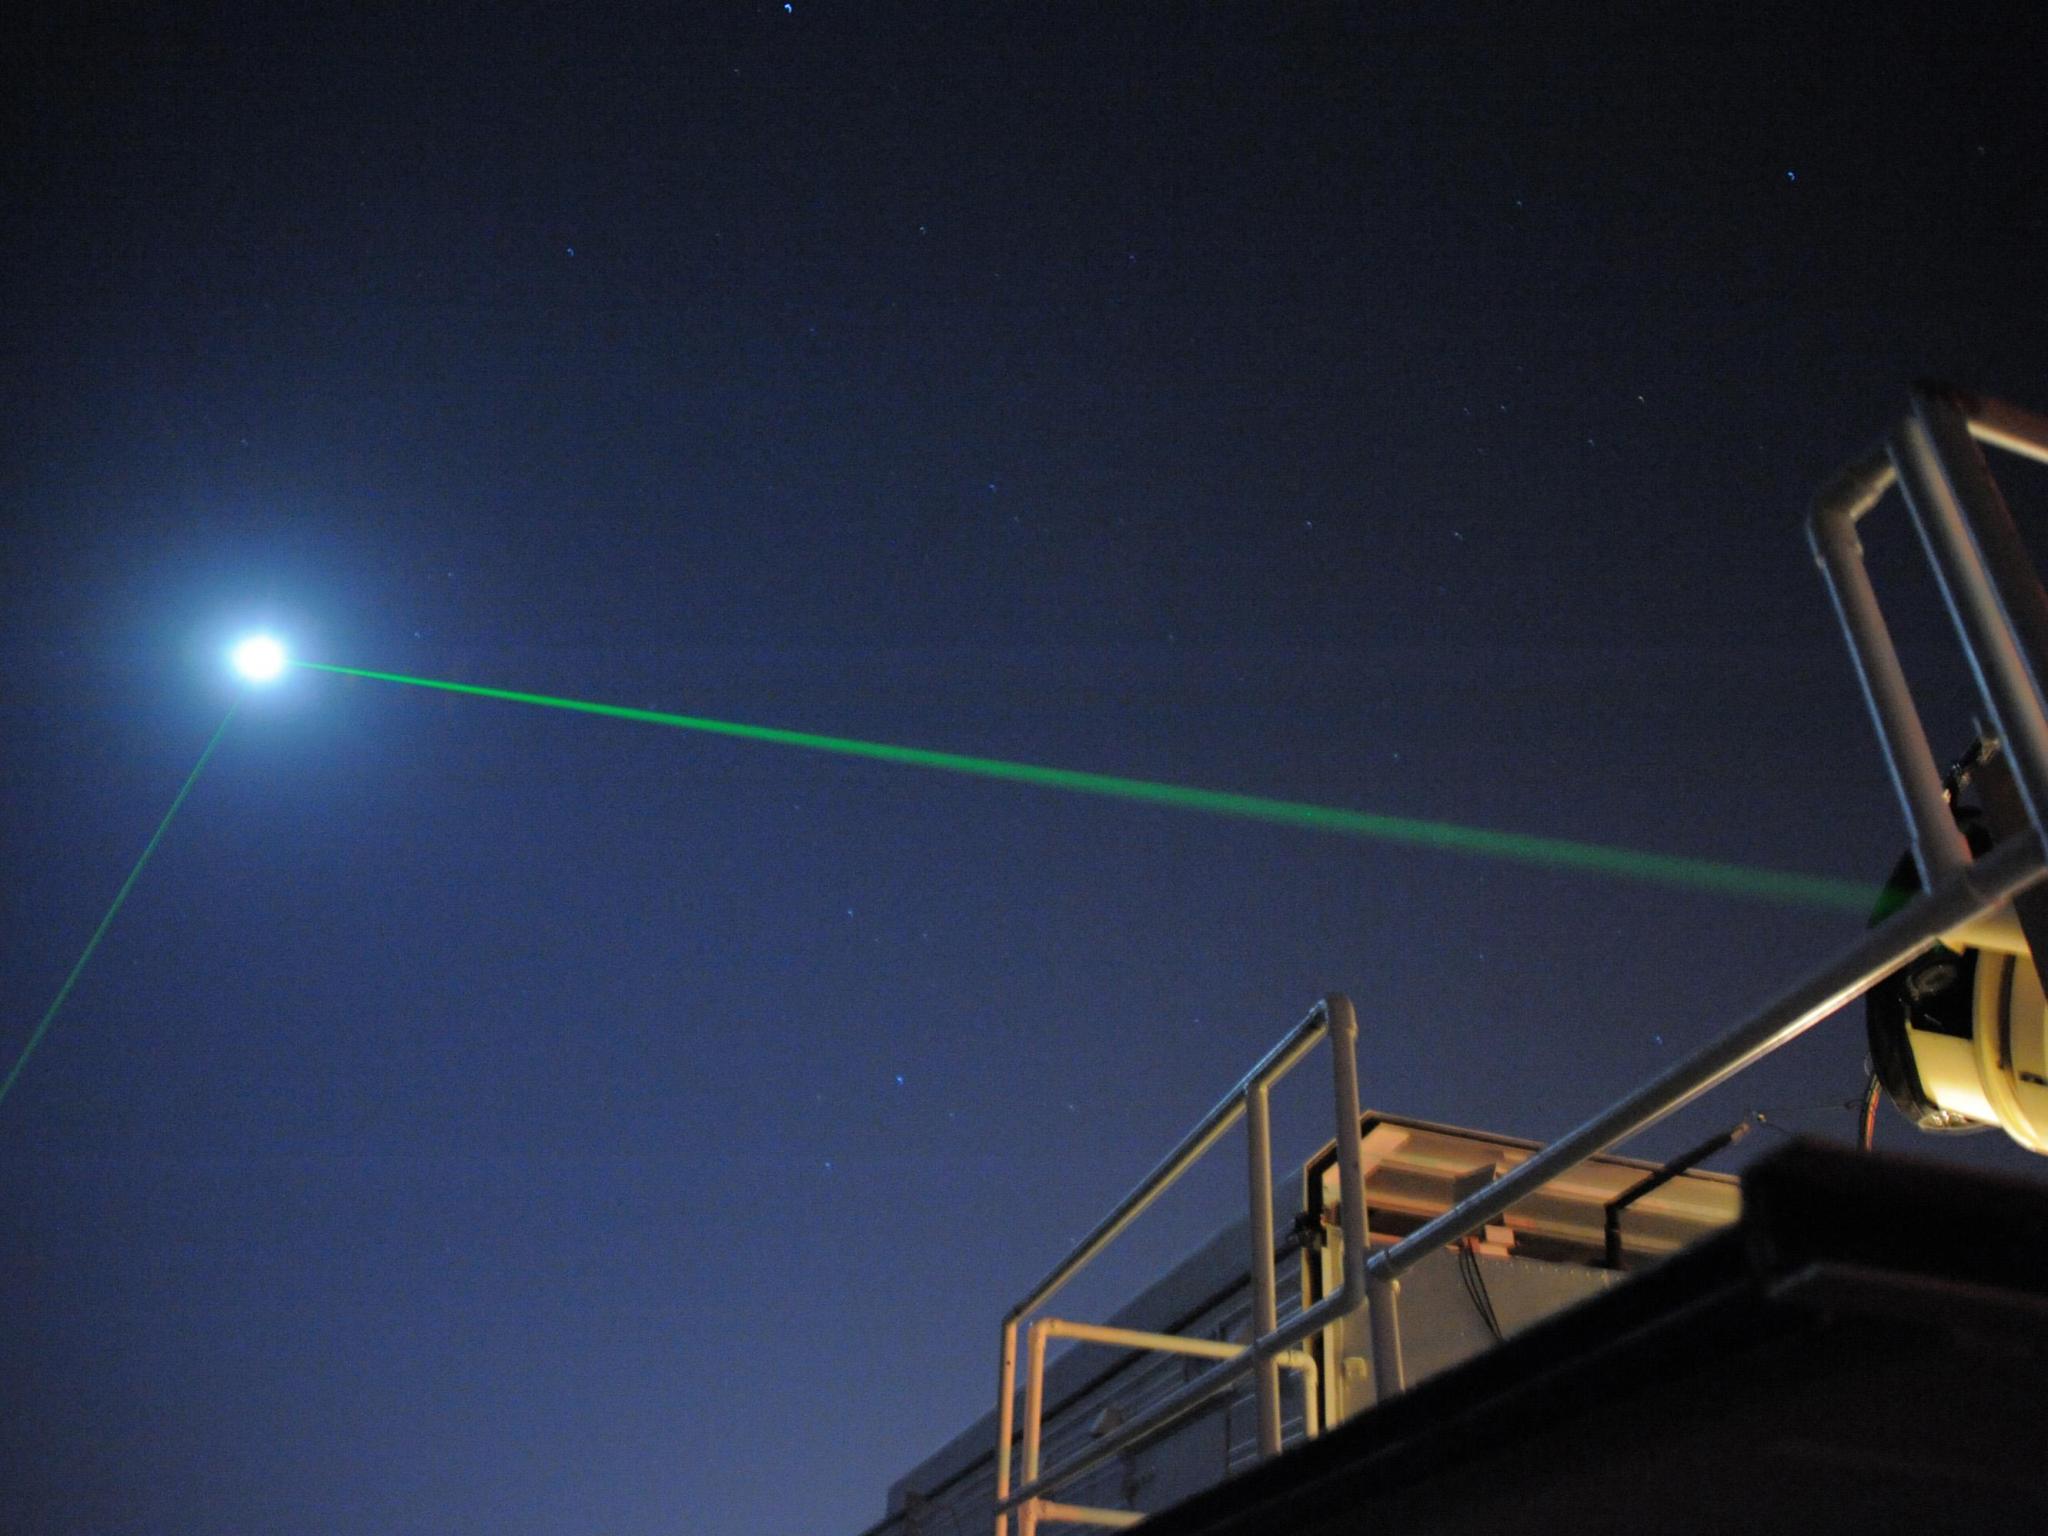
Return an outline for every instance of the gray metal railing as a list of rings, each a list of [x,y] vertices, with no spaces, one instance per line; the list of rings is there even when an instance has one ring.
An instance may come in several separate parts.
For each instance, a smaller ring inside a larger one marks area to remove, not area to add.
[[[1334,993],[1317,1004],[1047,1276],[1004,1317],[1001,1331],[995,1514],[997,1536],[1007,1536],[1009,1514],[1019,1512],[1019,1536],[1032,1536],[1041,1520],[1122,1525],[1127,1513],[1052,1503],[1047,1495],[1210,1401],[1247,1373],[1255,1372],[1262,1455],[1279,1450],[1278,1369],[1283,1359],[1299,1370],[1297,1344],[1354,1309],[1368,1296],[1367,1232],[1356,1059],[1357,1017],[1349,999]],[[1052,1472],[1039,1467],[1044,1341],[1052,1331],[1032,1326],[1022,1457],[1022,1487],[1011,1489],[1019,1323],[1044,1305],[1242,1118],[1248,1119],[1248,1175],[1251,1193],[1250,1264],[1254,1302],[1253,1339],[1166,1397],[1147,1414],[1109,1433]],[[1271,1196],[1272,1177],[1268,1106],[1270,1087],[1325,1037],[1330,1041],[1345,1264],[1345,1286],[1281,1326],[1277,1324]],[[1374,1329],[1375,1371],[1383,1340]],[[1374,1316],[1393,1313],[1391,1299]]]

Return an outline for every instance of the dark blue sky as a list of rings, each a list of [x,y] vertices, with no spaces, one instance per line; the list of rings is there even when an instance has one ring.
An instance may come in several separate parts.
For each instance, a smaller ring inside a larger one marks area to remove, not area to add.
[[[976,7],[38,8],[10,112],[4,567],[4,1056],[11,1063],[232,696],[220,649],[256,621],[321,660],[1878,881],[1903,836],[1798,520],[1816,484],[1881,432],[1918,374],[2048,404],[2042,25],[1951,6],[1908,29],[1872,10],[1756,24],[1484,7],[1307,3],[1266,8]],[[1852,938],[1856,921],[302,673],[246,704],[0,1117],[0,1526],[41,1531],[856,1532],[894,1477],[990,1404],[999,1315],[1318,994],[1344,988],[1361,1004],[1365,1097],[1379,1107],[1532,1136],[1556,1134]],[[1758,1106],[1841,1137],[1861,1078],[1861,1020],[1843,1018],[1643,1142],[1667,1153]],[[1943,750],[1962,748],[1971,713],[1935,597],[1895,512],[1870,545]],[[1243,1180],[1228,1156],[1073,1304],[1097,1309],[1235,1212]],[[1279,1105],[1285,1154],[1317,1145],[1323,1101],[1312,1078]],[[1982,1138],[1913,1150],[2015,1168],[2020,1154]],[[2006,477],[2023,515],[2048,484]]]

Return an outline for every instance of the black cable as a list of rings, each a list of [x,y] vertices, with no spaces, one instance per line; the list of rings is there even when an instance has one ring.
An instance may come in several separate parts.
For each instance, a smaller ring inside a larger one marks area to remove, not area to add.
[[[1504,1339],[1504,1333],[1497,1316],[1476,1254],[1468,1241],[1461,1241],[1457,1245],[1457,1258],[1461,1279],[1470,1298],[1492,1337],[1497,1341]]]

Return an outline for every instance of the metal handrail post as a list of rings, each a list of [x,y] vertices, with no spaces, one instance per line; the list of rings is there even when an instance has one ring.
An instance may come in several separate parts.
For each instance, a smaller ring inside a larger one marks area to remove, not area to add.
[[[1356,1056],[1358,1025],[1355,1011],[1347,997],[1334,993],[1329,1000],[1329,1034],[1332,1053],[1336,1151],[1340,1188],[1340,1225],[1343,1241],[1343,1283],[1340,1293],[1346,1311],[1355,1310],[1366,1296],[1366,1263],[1369,1253],[1369,1213],[1366,1204],[1360,1098]]]
[[[1304,1350],[1275,1356],[1277,1360],[1298,1372],[1303,1393],[1303,1436],[1305,1440],[1314,1440],[1321,1435],[1321,1394],[1319,1369],[1312,1355]]]
[[[1873,928],[1821,970],[1742,1023],[1674,1065],[1498,1179],[1370,1259],[1368,1267],[1377,1276],[1393,1279],[1434,1251],[1472,1233],[1553,1178],[1657,1122],[1806,1031],[1956,927],[2000,905],[2047,874],[2040,837],[2031,831],[2009,839]]]
[[[1008,1513],[1005,1504],[1010,1492],[1016,1368],[1017,1320],[1011,1316],[1002,1325],[1000,1346],[996,1496],[998,1507],[995,1536],[1008,1536]]]
[[[1924,888],[1932,887],[1968,861],[1968,853],[1948,806],[1940,773],[1865,566],[1855,523],[1897,478],[1889,460],[1880,452],[1850,468],[1820,495],[1808,519],[1808,538],[1850,648],[1851,657],[1909,828],[1911,851]]]
[[[1274,1262],[1269,1088],[1262,1081],[1247,1088],[1245,1098],[1249,1171],[1251,1264],[1253,1300],[1252,1332],[1256,1338],[1277,1330],[1277,1291]],[[1262,1458],[1277,1455],[1281,1448],[1281,1407],[1279,1397],[1279,1365],[1274,1359],[1261,1360],[1254,1372],[1259,1447]]]
[[[1368,1270],[1366,1302],[1375,1403],[1384,1403],[1405,1390],[1405,1368],[1400,1329],[1401,1280],[1372,1275]]]
[[[1914,413],[1901,423],[1890,444],[1902,488],[1995,725],[2012,764],[2014,777],[2036,828],[2048,827],[2048,718],[2043,715],[2042,658],[2048,651],[2048,601],[1958,406],[1925,389],[1916,395]]]
[[[1022,1470],[1026,1485],[1035,1484],[1040,1476],[1044,1382],[1048,1336],[1042,1318],[1027,1325],[1025,1337],[1026,1358],[1025,1417],[1023,1429]],[[1038,1521],[1039,1501],[1035,1498],[1022,1505],[1019,1523],[1020,1536],[1034,1536]]]
[[[1340,1189],[1340,1223],[1345,1248],[1339,1316],[1351,1316],[1363,1302],[1368,1310],[1371,1367],[1377,1400],[1384,1400],[1403,1389],[1405,1380],[1398,1319],[1399,1281],[1374,1275],[1370,1270],[1370,1213],[1367,1203],[1363,1156],[1362,1118],[1356,1054],[1358,1027],[1355,1011],[1347,998],[1338,997],[1342,1016],[1332,1018],[1330,1030],[1335,1096],[1336,1144]]]
[[[1042,1320],[1034,1320],[1026,1329],[1026,1395],[1022,1458],[1024,1479],[1028,1483],[1037,1479],[1040,1472],[1044,1380],[1048,1338]]]

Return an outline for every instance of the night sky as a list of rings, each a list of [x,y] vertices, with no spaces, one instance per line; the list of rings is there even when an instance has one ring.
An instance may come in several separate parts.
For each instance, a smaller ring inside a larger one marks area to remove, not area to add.
[[[238,689],[222,650],[260,623],[308,659],[1879,882],[1904,836],[1800,522],[1818,483],[1883,433],[1920,375],[2048,406],[2047,32],[2033,7],[1728,22],[1717,9],[1383,5],[859,7],[796,2],[662,7],[41,7],[14,22],[6,263],[3,1061],[11,1065]],[[0,1116],[0,1529],[45,1532],[856,1532],[880,1515],[888,1483],[991,1405],[1000,1314],[1325,990],[1358,1000],[1365,1098],[1376,1107],[1532,1137],[1555,1135],[1800,977],[1858,933],[1860,916],[1647,886],[300,671],[246,701]],[[1632,1147],[1669,1154],[1747,1113],[1846,1139],[1864,1056],[1859,1009]],[[1948,624],[1895,501],[1867,529],[1875,573],[1944,754],[1962,750],[1973,712]],[[1242,1207],[1235,1140],[1066,1309],[1095,1317]],[[1320,1058],[1276,1101],[1278,1150],[1298,1160],[1328,1135]],[[1887,1108],[1879,1146],[2042,1175],[2002,1138],[1919,1139]],[[2030,535],[2048,473],[1998,464]]]

